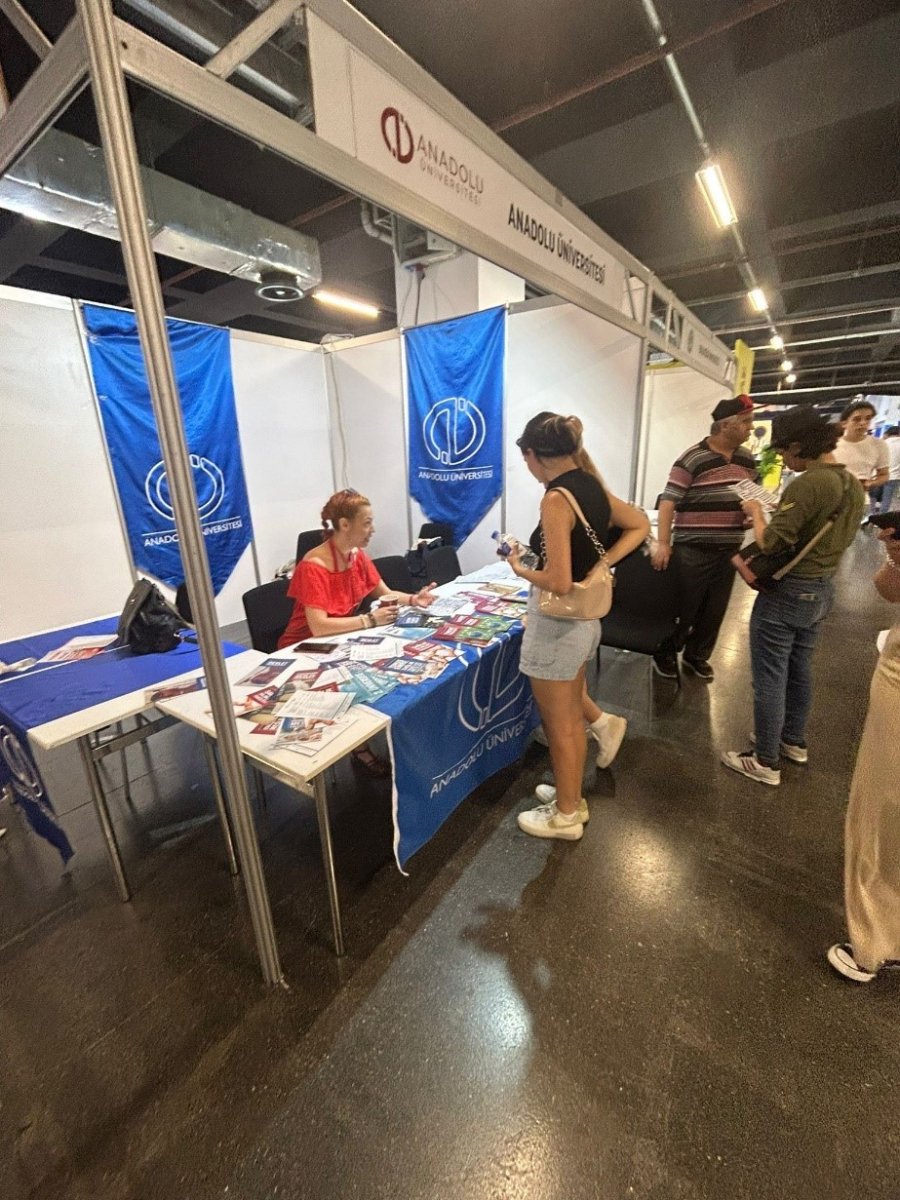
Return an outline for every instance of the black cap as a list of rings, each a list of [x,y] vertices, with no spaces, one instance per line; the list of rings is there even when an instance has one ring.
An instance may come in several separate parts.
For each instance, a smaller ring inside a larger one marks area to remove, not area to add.
[[[719,401],[712,413],[712,420],[717,421],[724,420],[744,412],[750,412],[753,408],[752,398],[745,394]]]
[[[775,449],[782,449],[796,442],[802,442],[809,433],[827,427],[830,423],[810,406],[796,406],[778,414],[773,419],[770,446]]]

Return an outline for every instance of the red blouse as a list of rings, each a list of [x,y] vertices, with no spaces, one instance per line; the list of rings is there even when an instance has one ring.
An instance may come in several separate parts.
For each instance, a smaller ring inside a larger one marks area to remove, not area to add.
[[[278,641],[279,649],[308,638],[312,635],[306,617],[305,607],[321,608],[329,617],[347,617],[353,614],[362,599],[373,591],[382,580],[371,561],[362,550],[358,550],[345,570],[330,571],[319,559],[304,559],[297,563],[287,594],[295,600],[295,607],[288,625]],[[336,554],[331,546],[333,562],[337,565]]]

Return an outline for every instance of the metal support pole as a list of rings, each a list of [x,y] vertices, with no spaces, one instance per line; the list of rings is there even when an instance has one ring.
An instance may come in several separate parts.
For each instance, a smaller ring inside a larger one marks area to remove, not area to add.
[[[209,774],[213,789],[215,802],[226,846],[230,874],[234,876],[240,873],[235,853],[231,827],[223,794],[213,740],[202,734],[203,745]]]
[[[313,781],[317,817],[331,913],[335,950],[338,957],[344,956],[345,952],[339,899],[335,869],[327,795],[324,773],[320,773]]]
[[[268,985],[282,980],[272,915],[243,772],[242,755],[230,697],[230,688],[221,651],[212,589],[166,327],[164,307],[150,238],[134,133],[114,28],[111,0],[76,0],[84,27],[93,93],[104,155],[116,209],[129,289],[132,296],[175,518],[175,522],[222,759],[225,790],[232,817],[263,978]]]
[[[92,799],[105,842],[117,889],[122,902],[130,901],[131,893],[108,808],[105,795],[95,759],[93,755],[90,736],[79,738],[78,745],[88,778]]]
[[[647,284],[644,292],[641,323],[646,335],[639,340],[639,365],[636,389],[636,401],[634,427],[634,438],[629,485],[629,499],[631,503],[639,504],[638,487],[638,474],[643,452],[644,399],[648,345],[646,334],[649,319],[652,288]]]

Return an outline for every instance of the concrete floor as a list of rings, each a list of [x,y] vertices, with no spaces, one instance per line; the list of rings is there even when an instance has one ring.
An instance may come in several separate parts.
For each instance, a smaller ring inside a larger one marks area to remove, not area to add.
[[[465,803],[402,878],[392,864],[388,788],[340,771],[333,824],[350,956],[334,960],[312,805],[271,784],[260,831],[288,988],[267,993],[259,982],[245,909],[226,869],[215,823],[175,844],[155,845],[154,827],[212,809],[201,747],[186,730],[164,732],[150,745],[153,775],[139,747],[129,751],[133,804],[114,791],[112,803],[136,893],[131,905],[116,902],[76,754],[59,752],[43,766],[79,855],[69,877],[8,809],[0,812],[11,833],[0,846],[0,1195],[5,1200],[204,1200],[208,1197],[397,1200],[606,1200],[610,1198],[891,1198],[900,1197],[899,975],[860,989],[835,977],[822,952],[842,932],[842,816],[874,658],[874,634],[896,618],[868,583],[880,552],[861,538],[841,575],[840,599],[820,648],[808,768],[785,766],[780,791],[750,783],[718,766],[719,749],[743,746],[750,716],[747,628],[750,594],[738,586],[715,658],[716,684],[655,682],[651,721],[645,658],[605,655],[599,695],[632,722],[616,765],[591,781],[592,823],[578,845],[532,841],[517,831],[514,815],[549,766],[538,746]]]

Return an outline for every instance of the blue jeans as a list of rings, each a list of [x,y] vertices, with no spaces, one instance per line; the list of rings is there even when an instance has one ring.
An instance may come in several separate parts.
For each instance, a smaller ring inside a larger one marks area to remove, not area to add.
[[[833,604],[833,585],[830,578],[805,579],[786,576],[771,593],[760,593],[755,601],[750,624],[750,637],[754,698],[754,716],[757,759],[767,767],[778,768],[781,742],[804,748],[806,726],[812,698],[812,656],[821,623]]]
[[[884,513],[894,511],[896,505],[900,500],[900,480],[889,480],[883,485],[879,512]]]

